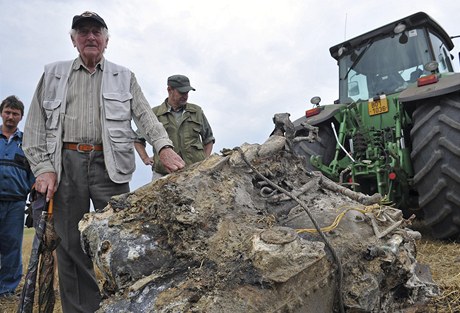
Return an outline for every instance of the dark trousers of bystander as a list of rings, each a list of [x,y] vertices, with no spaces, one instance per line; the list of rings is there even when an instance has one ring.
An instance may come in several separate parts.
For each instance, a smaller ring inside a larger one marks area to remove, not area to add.
[[[5,296],[14,293],[22,277],[22,246],[24,226],[24,221],[25,201],[4,201],[0,200],[0,296]]]
[[[89,212],[91,199],[96,211],[100,211],[105,207],[112,196],[129,192],[129,183],[118,184],[111,181],[105,167],[103,152],[99,151],[94,151],[87,153],[64,149],[62,156],[62,174],[58,189],[54,197],[54,215],[56,232],[61,237],[61,242],[57,249],[57,253],[60,291],[63,312],[68,313],[78,312],[87,313],[94,313],[99,307],[101,297],[94,271],[93,263],[90,257],[85,254],[81,246],[78,224],[84,214]]]

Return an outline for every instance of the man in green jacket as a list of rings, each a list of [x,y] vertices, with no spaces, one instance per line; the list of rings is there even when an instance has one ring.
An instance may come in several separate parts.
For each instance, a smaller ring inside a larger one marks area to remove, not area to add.
[[[189,79],[183,75],[173,75],[168,78],[167,83],[168,98],[160,105],[152,108],[159,121],[164,125],[170,139],[173,143],[175,152],[184,160],[187,165],[203,160],[211,154],[215,140],[212,130],[204,113],[200,106],[187,102],[189,91],[196,90],[190,84]],[[153,166],[154,171],[162,176],[169,173],[161,163],[157,151],[153,151],[154,157],[150,158],[147,153],[145,147],[145,140],[141,137],[139,141],[135,145],[136,149],[144,164]]]

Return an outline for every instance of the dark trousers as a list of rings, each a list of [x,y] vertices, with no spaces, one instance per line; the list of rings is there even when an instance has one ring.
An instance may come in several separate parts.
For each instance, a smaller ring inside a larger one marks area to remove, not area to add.
[[[105,168],[103,153],[98,151],[86,153],[70,150],[63,150],[62,174],[58,189],[54,197],[54,215],[56,232],[61,237],[61,242],[57,249],[59,284],[63,313],[93,313],[99,308],[101,297],[94,271],[93,263],[90,257],[86,255],[81,247],[78,225],[84,214],[90,212],[90,199],[96,211],[102,210],[112,196],[129,192],[129,183],[117,184],[111,181]]]
[[[6,201],[0,200],[0,295],[14,293],[21,280],[22,274],[22,246],[24,227],[24,219],[25,201]]]

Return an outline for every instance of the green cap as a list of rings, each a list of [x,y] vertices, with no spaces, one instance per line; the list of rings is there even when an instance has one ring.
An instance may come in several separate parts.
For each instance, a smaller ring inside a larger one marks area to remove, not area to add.
[[[174,75],[169,77],[168,76],[167,85],[173,88],[178,90],[181,93],[185,93],[191,91],[189,90],[194,90],[195,92],[195,88],[191,87],[189,79],[186,76],[182,75]]]

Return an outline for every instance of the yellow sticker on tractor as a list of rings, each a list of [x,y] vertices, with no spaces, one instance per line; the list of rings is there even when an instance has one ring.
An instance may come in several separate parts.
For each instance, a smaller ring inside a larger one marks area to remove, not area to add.
[[[389,110],[388,101],[386,97],[384,96],[379,97],[381,98],[373,98],[369,99],[368,106],[368,111],[370,116],[372,116],[388,112]]]

